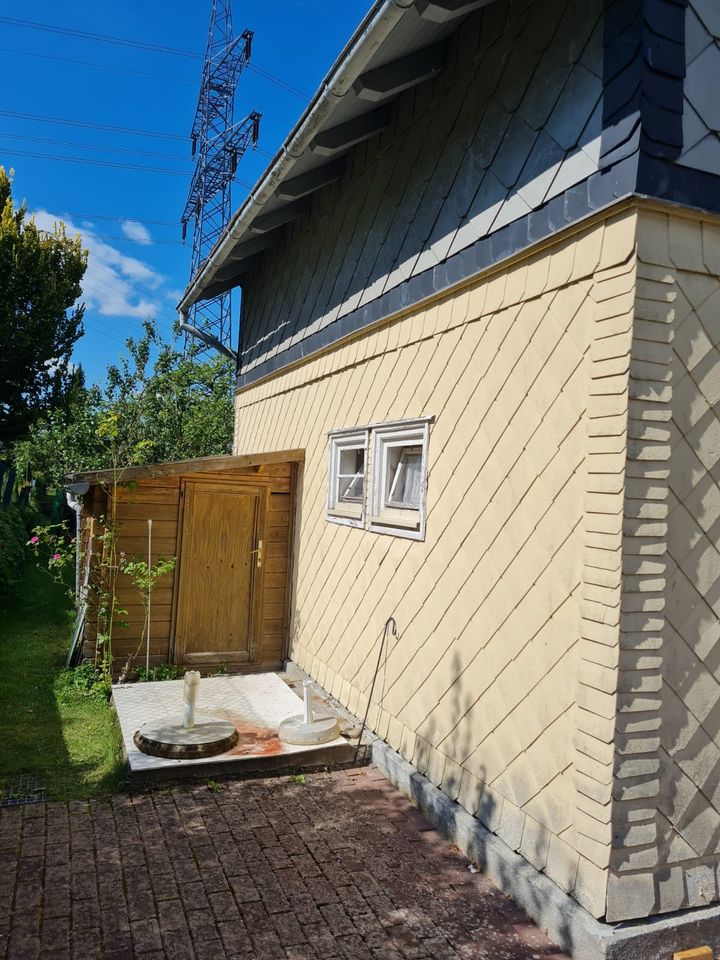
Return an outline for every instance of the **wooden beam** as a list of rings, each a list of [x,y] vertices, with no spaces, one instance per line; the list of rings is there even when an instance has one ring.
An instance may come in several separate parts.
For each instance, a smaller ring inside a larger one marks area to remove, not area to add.
[[[222,280],[217,280],[203,288],[202,297],[193,302],[201,303],[205,299],[211,299],[224,293],[240,285],[242,273],[247,272],[238,264],[236,264],[236,270],[231,278]]]
[[[321,132],[312,141],[309,148],[312,153],[322,156],[330,156],[338,152],[346,150],[380,132],[388,125],[391,112],[389,107],[385,106],[362,115]]]
[[[396,94],[438,74],[444,66],[446,55],[446,43],[440,43],[423,49],[368,71],[360,76],[353,85],[353,89],[357,96],[364,100],[377,102]]]
[[[309,204],[307,200],[298,200],[297,202],[285,204],[265,214],[260,215],[253,220],[250,226],[250,231],[254,233],[266,233],[272,230],[304,215],[309,210]]]
[[[304,462],[305,450],[294,450],[246,455],[226,455],[129,467],[119,471],[110,469],[106,470],[87,471],[75,474],[69,478],[74,482],[86,481],[92,484],[103,483],[113,483],[117,477],[119,484],[142,479],[170,477],[185,473],[209,473],[277,463],[293,463]]]
[[[208,290],[216,284],[223,283],[228,280],[232,280],[239,281],[241,276],[249,271],[254,269],[260,262],[261,253],[249,253],[241,260],[227,260],[217,272]],[[207,297],[213,296],[208,293]]]
[[[418,14],[425,19],[438,23],[444,23],[465,15],[476,9],[486,6],[496,0],[417,0],[416,9]]]
[[[296,200],[313,192],[341,178],[345,168],[345,158],[339,159],[310,170],[303,174],[287,180],[280,184],[275,193],[278,198],[289,201]]]
[[[269,236],[262,235],[252,238],[235,246],[228,255],[227,262],[236,261],[243,261],[259,252],[263,251],[274,245],[274,240]]]

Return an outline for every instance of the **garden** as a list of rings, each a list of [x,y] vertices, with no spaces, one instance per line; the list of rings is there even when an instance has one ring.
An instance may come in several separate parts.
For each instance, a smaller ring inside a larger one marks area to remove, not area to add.
[[[149,677],[132,657],[125,665],[114,662],[111,638],[126,614],[117,601],[114,583],[119,575],[133,583],[142,605],[150,598],[155,581],[172,570],[175,558],[165,557],[152,563],[141,556],[118,556],[112,523],[100,516],[94,536],[80,543],[81,588],[75,583],[76,545],[73,513],[65,504],[65,487],[71,475],[83,470],[110,469],[117,484],[129,466],[227,453],[231,448],[233,363],[224,356],[206,357],[178,342],[162,340],[154,323],[148,320],[139,339],[128,338],[118,363],[109,365],[101,382],[87,386],[82,369],[71,362],[72,348],[83,333],[82,278],[87,265],[87,252],[59,226],[53,234],[42,231],[13,203],[10,178],[0,169],[0,335],[14,347],[0,356],[0,804],[84,798],[115,792],[123,782],[123,759],[118,728],[110,702],[111,678],[157,679],[174,674],[171,668],[156,668]],[[67,666],[74,625],[84,604],[94,604],[100,625],[92,661],[77,657]]]

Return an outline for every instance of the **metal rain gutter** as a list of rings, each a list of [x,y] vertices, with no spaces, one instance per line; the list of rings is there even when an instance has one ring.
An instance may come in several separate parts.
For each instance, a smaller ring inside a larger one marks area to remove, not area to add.
[[[336,61],[322,85],[261,178],[231,220],[227,228],[199,272],[191,281],[176,308],[185,317],[190,307],[201,298],[198,293],[213,277],[238,239],[242,236],[305,151],[333,109],[335,101],[346,94],[375,53],[416,0],[378,0]]]

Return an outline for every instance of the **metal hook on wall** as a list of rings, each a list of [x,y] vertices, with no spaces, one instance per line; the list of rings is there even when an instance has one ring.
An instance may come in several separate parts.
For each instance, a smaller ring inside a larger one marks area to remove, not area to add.
[[[376,667],[373,676],[368,700],[358,739],[357,745],[353,762],[357,762],[363,735],[366,726],[376,682],[382,660],[383,651],[386,644],[388,634],[388,630],[391,626],[391,633],[394,638],[398,638],[399,635],[396,621],[394,616],[390,616],[385,623],[381,640]]]

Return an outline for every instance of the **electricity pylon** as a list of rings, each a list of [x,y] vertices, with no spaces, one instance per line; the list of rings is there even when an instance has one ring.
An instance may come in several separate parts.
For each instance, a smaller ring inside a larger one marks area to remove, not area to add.
[[[191,278],[195,276],[224,230],[231,216],[231,186],[239,161],[249,146],[258,143],[260,113],[253,112],[239,122],[234,123],[234,99],[238,81],[243,69],[250,59],[253,33],[247,29],[237,38],[232,37],[231,0],[212,0],[211,17],[199,97],[191,134],[193,156],[197,158],[185,208],[181,218],[184,240],[190,220],[194,220],[191,265]],[[189,318],[190,324],[211,335],[228,348],[233,346],[231,295],[230,291],[193,305]]]

